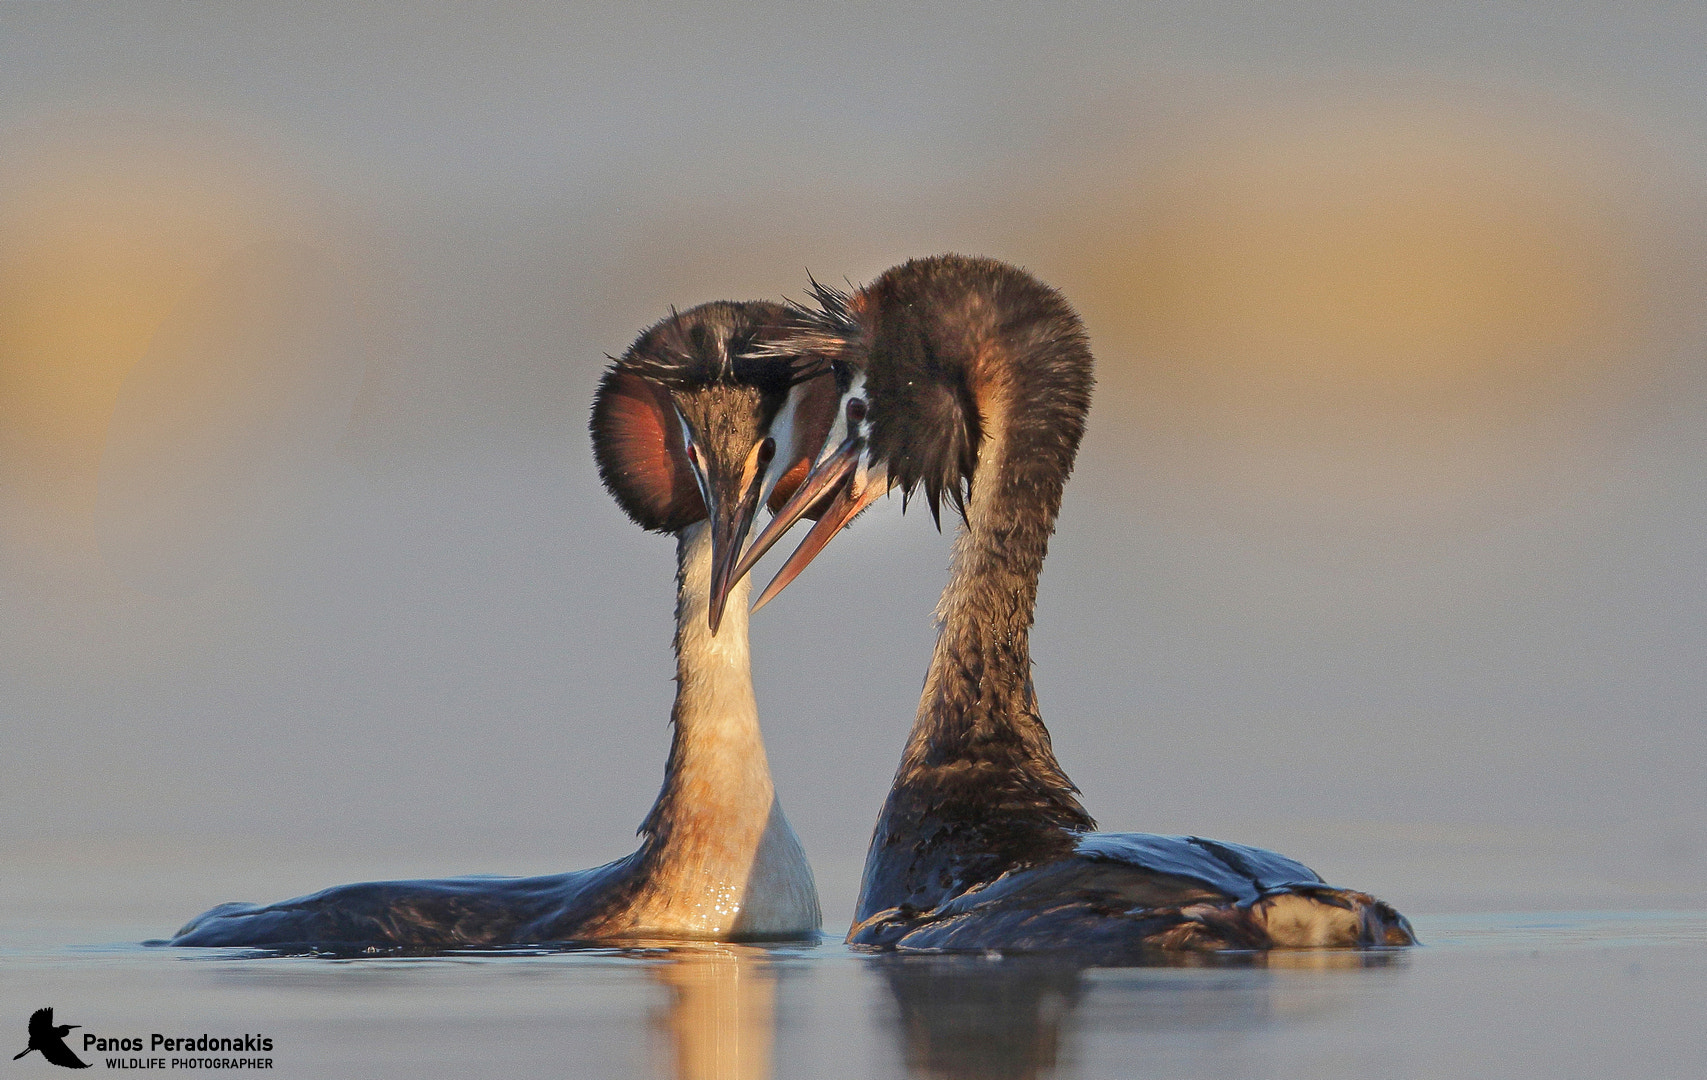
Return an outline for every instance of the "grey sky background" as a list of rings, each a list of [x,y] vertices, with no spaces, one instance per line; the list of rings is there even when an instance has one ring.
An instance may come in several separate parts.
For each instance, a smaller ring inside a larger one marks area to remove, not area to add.
[[[1099,394],[1044,578],[1034,644],[1038,686],[1060,757],[1105,828],[1198,832],[1276,847],[1404,906],[1700,903],[1706,896],[1707,448],[1703,448],[1707,10],[1696,4],[654,5],[113,5],[9,2],[0,4],[0,845],[19,862],[147,849],[152,866],[222,890],[220,851],[315,853],[357,874],[561,870],[621,855],[657,789],[668,739],[673,544],[631,526],[596,484],[584,421],[602,359],[668,310],[712,299],[804,294],[807,276],[860,282],[909,257],[952,249],[1011,259],[1061,288],[1085,316],[1099,362]],[[815,861],[834,929],[917,703],[948,542],[895,500],[858,524],[753,625],[760,705],[783,802]],[[277,875],[256,887],[303,891],[334,882]]]

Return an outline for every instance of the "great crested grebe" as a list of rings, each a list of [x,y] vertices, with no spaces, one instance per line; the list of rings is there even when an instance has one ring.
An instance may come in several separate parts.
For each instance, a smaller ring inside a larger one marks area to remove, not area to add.
[[[830,360],[842,385],[844,404],[818,463],[735,569],[739,577],[808,507],[821,511],[820,519],[758,602],[774,597],[865,505],[895,486],[907,497],[922,488],[934,517],[946,499],[964,520],[953,546],[951,576],[935,614],[940,628],[916,720],[869,848],[850,944],[911,949],[1204,949],[1415,944],[1407,920],[1368,894],[1328,887],[1309,867],[1269,851],[1194,837],[1098,832],[1053,753],[1032,686],[1028,640],[1040,570],[1083,429],[1093,381],[1092,360],[1080,321],[1062,296],[1022,271],[994,260],[947,255],[907,262],[850,296],[815,284],[816,310],[798,309],[798,332],[781,349]]]
[[[641,526],[677,536],[677,695],[672,712],[673,738],[661,791],[640,829],[641,847],[627,857],[589,870],[531,878],[481,877],[351,884],[271,905],[223,904],[187,923],[170,944],[188,946],[440,948],[645,938],[744,940],[810,937],[821,923],[813,873],[775,795],[760,730],[749,665],[747,584],[728,575],[758,505],[769,494],[781,503],[826,437],[837,389],[827,377],[809,387],[788,359],[749,355],[778,333],[787,311],[777,304],[718,302],[673,315],[644,332],[603,377],[592,412],[591,431],[601,478],[622,507]]]

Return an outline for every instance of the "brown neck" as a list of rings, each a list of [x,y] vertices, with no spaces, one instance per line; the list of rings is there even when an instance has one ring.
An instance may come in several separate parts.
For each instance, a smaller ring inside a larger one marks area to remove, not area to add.
[[[898,782],[932,786],[946,774],[957,774],[970,762],[1008,775],[1010,781],[1039,796],[1038,813],[1056,824],[1078,827],[1091,825],[1051,749],[1049,734],[1040,717],[1030,672],[1029,632],[1033,619],[1039,577],[1066,477],[1014,435],[1000,399],[985,414],[985,436],[964,526],[955,540],[950,578],[936,610],[940,629],[919,707],[898,774]]]
[[[1068,855],[1078,832],[1096,828],[1052,751],[1030,678],[1029,639],[1039,575],[1067,471],[1016,434],[999,401],[985,412],[986,426],[964,527],[956,538],[950,580],[937,607],[940,629],[915,723],[868,851],[855,927],[878,913],[906,905],[927,911],[970,887],[1015,868]]]

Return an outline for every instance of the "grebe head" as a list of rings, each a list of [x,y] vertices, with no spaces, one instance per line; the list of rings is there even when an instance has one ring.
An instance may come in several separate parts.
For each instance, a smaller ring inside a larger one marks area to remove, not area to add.
[[[713,554],[709,619],[715,635],[731,587],[739,578],[731,572],[759,504],[769,498],[775,507],[787,502],[825,440],[836,392],[828,367],[771,348],[786,335],[787,310],[777,304],[714,302],[672,315],[642,333],[604,375],[595,399],[590,425],[600,477],[627,514],[647,530],[675,533],[709,519]]]
[[[855,517],[880,496],[898,486],[905,501],[921,489],[939,528],[944,500],[964,517],[981,437],[981,419],[972,374],[964,360],[942,355],[931,344],[954,331],[958,312],[896,300],[891,274],[853,295],[812,282],[817,308],[793,307],[794,334],[784,347],[828,365],[839,394],[832,425],[812,468],[733,571],[737,580],[803,515],[818,521],[760,596],[754,611],[776,596]]]

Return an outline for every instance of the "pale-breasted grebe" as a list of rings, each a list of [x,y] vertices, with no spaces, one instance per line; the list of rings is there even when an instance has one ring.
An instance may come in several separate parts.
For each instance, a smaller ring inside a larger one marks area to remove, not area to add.
[[[729,574],[757,507],[770,495],[779,503],[806,472],[807,459],[825,440],[837,391],[831,379],[801,371],[786,358],[752,355],[777,335],[786,311],[773,303],[710,303],[667,318],[643,333],[603,376],[590,424],[600,475],[621,506],[641,526],[677,536],[677,695],[672,712],[673,738],[661,791],[643,824],[638,851],[594,869],[532,878],[480,877],[350,884],[272,905],[223,904],[187,923],[172,945],[343,949],[369,947],[429,949],[651,938],[745,940],[811,937],[821,922],[812,869],[776,798],[760,731],[749,665],[747,590]]]

